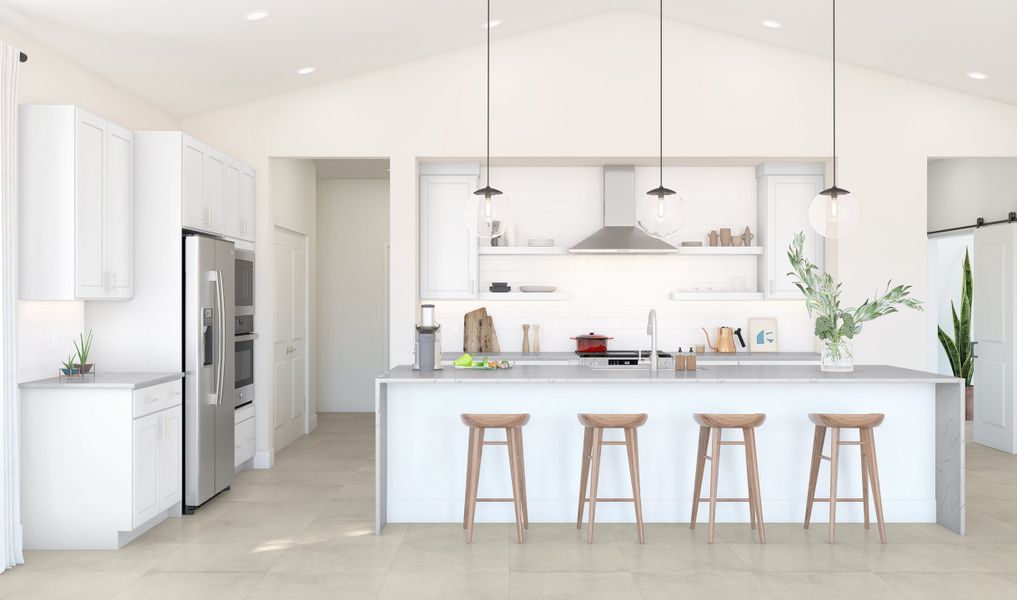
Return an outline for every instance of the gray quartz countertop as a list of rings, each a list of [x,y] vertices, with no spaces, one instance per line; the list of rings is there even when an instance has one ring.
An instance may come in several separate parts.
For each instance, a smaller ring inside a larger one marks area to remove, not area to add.
[[[696,355],[699,362],[703,364],[720,361],[759,362],[820,362],[820,354],[816,352],[738,352],[733,354],[708,352]],[[547,361],[553,362],[566,361],[578,358],[575,352],[547,352],[533,353],[511,352],[501,352],[499,353],[478,353],[473,356],[478,359],[486,356],[491,359],[515,361],[523,360],[532,362]],[[450,362],[461,356],[462,352],[442,352],[442,362]]]
[[[21,383],[19,387],[23,389],[74,389],[78,388],[97,389],[140,389],[165,383],[183,378],[183,373],[173,372],[107,373],[100,372],[93,375],[86,375],[82,377],[56,378],[51,378]]]
[[[780,365],[772,366],[730,365],[702,366],[696,373],[662,370],[654,377],[646,367],[603,369],[581,366],[547,365],[517,365],[510,369],[482,370],[447,368],[434,372],[415,371],[409,366],[398,366],[377,377],[380,383],[639,383],[666,384],[715,383],[953,383],[961,380],[949,376],[883,365],[857,366],[852,373],[829,373],[821,371],[818,366],[798,366]]]

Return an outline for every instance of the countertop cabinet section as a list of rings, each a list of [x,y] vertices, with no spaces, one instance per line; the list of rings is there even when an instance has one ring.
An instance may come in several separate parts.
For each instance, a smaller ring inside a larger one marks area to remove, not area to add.
[[[19,108],[20,223],[20,298],[30,300],[124,299],[133,297],[134,136],[131,131],[73,106],[26,105]]]
[[[801,293],[786,274],[792,270],[787,255],[787,251],[797,233],[805,232],[805,255],[820,268],[824,268],[824,239],[815,232],[809,221],[808,213],[811,202],[824,187],[824,178],[821,164],[810,163],[802,165],[761,165],[757,170],[759,213],[760,222],[765,224],[761,232],[764,257],[760,264],[760,280],[766,299],[801,299]]]
[[[478,238],[467,229],[464,216],[467,202],[473,201],[473,191],[478,187],[477,176],[465,175],[428,174],[420,176],[420,298],[428,299],[476,298],[478,294],[479,266]]]

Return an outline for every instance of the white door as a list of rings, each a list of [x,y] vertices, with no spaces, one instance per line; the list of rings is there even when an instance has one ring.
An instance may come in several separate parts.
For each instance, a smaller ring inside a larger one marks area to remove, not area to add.
[[[1017,225],[997,225],[977,229],[974,234],[973,289],[973,310],[977,316],[973,321],[973,338],[976,343],[974,372],[975,398],[973,431],[975,442],[1010,453],[1017,453],[1017,431],[1014,407],[1015,326],[1014,317],[1015,253],[1017,246]]]
[[[797,233],[804,232],[805,236],[804,252],[807,258],[823,269],[823,238],[816,233],[809,222],[808,212],[811,202],[823,187],[823,177],[812,175],[771,175],[766,177],[766,241],[767,281],[763,282],[765,295],[769,298],[780,298],[801,299],[801,293],[786,274],[792,270],[787,255],[787,250]]]
[[[275,258],[275,330],[273,367],[274,373],[274,422],[275,430],[274,447],[277,452],[305,433],[306,375],[306,268],[306,237],[289,231],[277,228],[275,232],[274,254]]]
[[[225,235],[234,238],[242,238],[243,233],[240,200],[240,165],[234,161],[227,159],[225,167],[225,189],[224,196],[225,228]]]
[[[158,460],[160,420],[160,414],[156,413],[133,420],[133,526],[137,527],[159,513],[158,476]]]
[[[206,148],[200,142],[184,136],[183,140],[182,173],[182,222],[184,227],[201,230],[210,230],[210,216],[205,207],[204,194],[205,183],[204,178],[205,158]]]
[[[243,165],[240,171],[240,194],[241,238],[251,241],[255,241],[256,186],[255,185],[255,171],[249,167]]]
[[[464,175],[421,175],[420,181],[420,296],[424,299],[455,298],[475,298],[478,293],[478,238],[469,231],[464,218],[466,203],[473,200],[473,192],[477,186],[477,177]]]
[[[106,298],[110,280],[104,264],[104,214],[106,142],[106,124],[104,120],[79,110],[76,114],[75,150],[75,256],[66,259],[75,261],[75,296],[80,299]]]
[[[157,455],[157,473],[158,511],[166,510],[181,500],[182,494],[182,450],[181,405],[158,413],[159,419],[159,432]]]
[[[131,131],[109,123],[107,135],[107,189],[105,207],[106,268],[110,278],[110,297],[129,298],[133,295],[133,135]]]
[[[208,148],[205,155],[204,172],[204,183],[203,198],[206,212],[208,213],[209,229],[216,233],[226,233],[226,226],[224,218],[226,165],[226,159],[224,155]]]

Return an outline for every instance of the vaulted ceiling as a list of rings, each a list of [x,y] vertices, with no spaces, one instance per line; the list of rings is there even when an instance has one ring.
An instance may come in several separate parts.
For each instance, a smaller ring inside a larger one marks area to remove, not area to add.
[[[0,0],[0,20],[62,53],[177,116],[186,116],[483,42],[486,3],[479,0]],[[839,7],[839,57],[850,63],[1017,105],[1017,38],[1011,30],[1017,21],[1017,2],[1010,0],[841,0]],[[829,56],[830,2],[822,0],[664,0],[666,17],[818,55]],[[493,0],[493,17],[503,21],[492,34],[506,36],[610,11],[657,12],[656,0]],[[253,9],[269,9],[271,17],[251,23],[242,17]],[[964,75],[971,70],[988,73],[990,78],[977,82]],[[760,25],[762,19],[779,20],[784,26],[775,30]],[[296,75],[297,68],[316,66],[310,75]]]

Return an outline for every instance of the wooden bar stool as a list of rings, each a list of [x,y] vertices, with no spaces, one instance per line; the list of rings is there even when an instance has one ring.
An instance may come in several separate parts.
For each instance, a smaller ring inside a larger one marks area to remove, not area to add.
[[[700,426],[699,442],[690,528],[696,527],[699,502],[709,501],[709,543],[714,543],[716,504],[720,502],[747,502],[749,506],[751,528],[758,528],[759,543],[765,543],[765,533],[761,505],[756,447],[754,429],[765,421],[766,414],[694,414],[694,419]],[[720,448],[725,445],[740,445],[745,447],[748,490],[748,498],[717,498],[717,492],[720,458]],[[701,498],[702,486],[706,460],[710,460],[711,466],[710,494],[708,498]],[[742,441],[721,441],[722,430],[740,428],[744,435]],[[711,432],[713,439],[710,443]]]
[[[524,463],[521,428],[529,422],[530,414],[461,414],[461,421],[469,427],[469,447],[466,477],[466,488],[463,525],[467,532],[467,543],[472,543],[477,502],[510,502],[514,503],[518,543],[524,543],[524,529],[528,527]],[[513,495],[509,498],[478,498],[478,488],[483,446],[502,445],[507,446]],[[484,441],[485,429],[505,429],[506,441]]]
[[[839,502],[863,502],[864,528],[869,529],[869,502],[870,484],[872,497],[875,507],[881,543],[886,543],[884,523],[873,430],[883,422],[885,415],[877,413],[866,414],[809,414],[809,418],[816,426],[815,431],[804,528],[809,529],[814,502],[829,502],[829,543],[835,543],[835,528],[836,506]],[[861,454],[862,498],[837,498],[837,479],[840,447],[845,445],[856,445],[860,447]],[[829,498],[815,498],[819,469],[821,460],[828,460],[830,464],[830,489]],[[840,429],[859,429],[859,441],[841,441],[840,436]],[[831,451],[829,457],[822,455],[827,427],[831,430]]]
[[[585,503],[589,501],[588,543],[592,543],[597,502],[634,502],[639,542],[645,543],[641,504],[638,455],[637,428],[646,423],[647,414],[579,414],[578,419],[585,428],[581,479],[577,523],[577,529],[581,528]],[[597,491],[600,468],[601,450],[604,445],[626,445],[633,494],[632,498],[597,498]],[[604,429],[624,429],[625,441],[603,441]],[[586,494],[589,481],[589,498]]]

